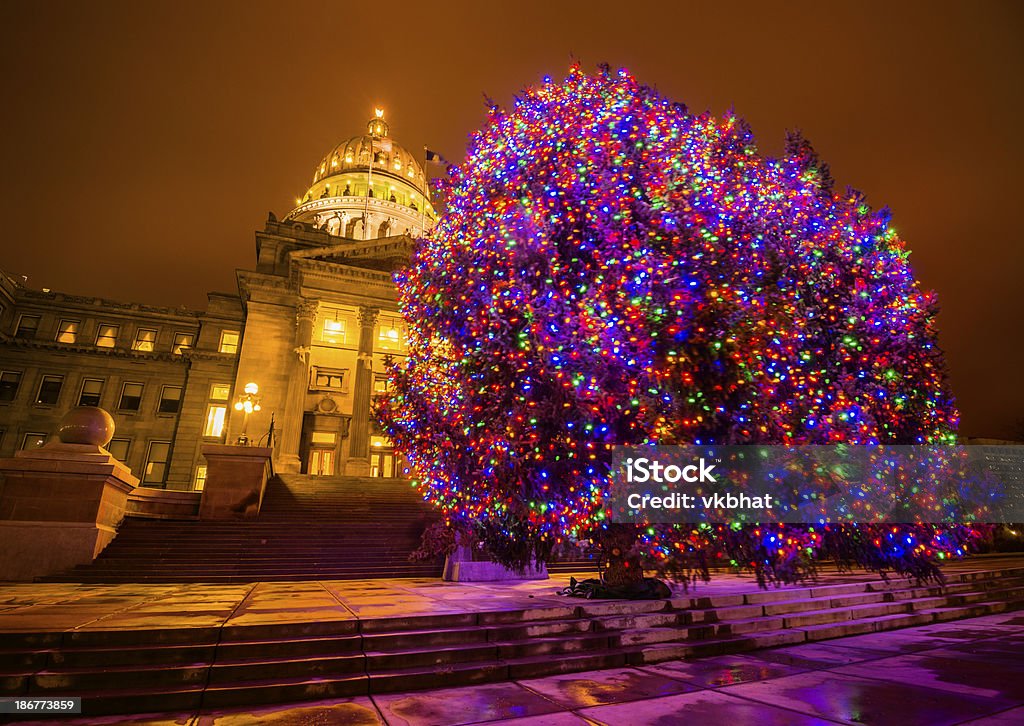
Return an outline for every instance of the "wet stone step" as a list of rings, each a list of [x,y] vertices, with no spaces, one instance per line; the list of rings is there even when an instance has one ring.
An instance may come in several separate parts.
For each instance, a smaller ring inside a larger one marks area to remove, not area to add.
[[[272,681],[260,681],[240,683],[221,686],[212,685],[205,690],[202,703],[204,708],[211,709],[240,706],[346,698],[368,694],[368,678],[364,673],[335,677],[325,677],[289,679],[276,679]]]
[[[484,661],[494,661],[498,658],[499,650],[498,646],[492,643],[482,642],[390,652],[381,652],[367,651],[366,656],[366,666],[369,671],[384,671],[401,668],[415,668],[457,663],[470,663]]]
[[[56,650],[48,654],[48,661],[51,667],[59,669],[122,666],[147,666],[192,664],[212,662],[215,656],[216,644],[170,646],[145,648],[119,648],[80,649],[68,648]]]
[[[229,684],[244,681],[259,681],[284,679],[341,676],[347,677],[356,674],[361,674],[365,671],[366,657],[361,653],[352,655],[296,658],[292,659],[270,658],[245,662],[224,662],[213,665],[208,678],[211,684]]]
[[[89,691],[113,688],[149,688],[158,689],[168,686],[193,686],[205,684],[210,667],[208,664],[196,666],[169,666],[165,664],[159,666],[145,667],[133,666],[121,668],[106,668],[102,670],[82,669],[38,672],[32,676],[28,692],[38,694],[46,694],[57,692]]]

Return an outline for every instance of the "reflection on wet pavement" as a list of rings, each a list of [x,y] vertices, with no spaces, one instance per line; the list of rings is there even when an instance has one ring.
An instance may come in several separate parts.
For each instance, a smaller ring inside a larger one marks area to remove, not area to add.
[[[387,724],[391,726],[451,726],[478,723],[536,726],[571,726],[589,724],[675,726],[679,723],[778,726],[842,723],[905,726],[936,726],[971,723],[980,726],[1010,726],[1024,723],[1024,617],[1016,612],[967,620],[777,648],[738,655],[669,662],[647,666],[558,675],[527,680],[419,692],[387,694],[312,703],[143,718],[137,716],[77,721],[96,725],[145,724],[152,726],[245,726],[252,724],[279,726],[310,726]]]

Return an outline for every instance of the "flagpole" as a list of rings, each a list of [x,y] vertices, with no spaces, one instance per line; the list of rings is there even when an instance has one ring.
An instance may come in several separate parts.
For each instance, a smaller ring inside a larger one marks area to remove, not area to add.
[[[428,202],[429,188],[427,166],[429,162],[427,155],[428,149],[424,144],[424,163],[423,167],[424,179],[423,198],[421,206],[421,236],[426,236],[425,223],[425,210]]]
[[[372,192],[372,179],[373,165],[375,161],[374,154],[374,140],[373,129],[377,127],[371,127],[370,132],[370,152],[368,170],[368,186],[366,195],[364,197],[364,240],[370,239],[369,228],[369,221],[368,208],[370,195]],[[376,107],[375,110],[375,118],[381,118],[376,115]]]

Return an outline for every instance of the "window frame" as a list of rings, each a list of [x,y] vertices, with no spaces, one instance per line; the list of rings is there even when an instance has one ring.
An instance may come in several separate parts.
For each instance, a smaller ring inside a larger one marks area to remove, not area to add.
[[[215,402],[210,402],[207,406],[204,418],[203,431],[203,439],[219,440],[223,438],[227,429],[228,407],[227,403]],[[214,413],[215,409],[220,409],[223,413],[219,422],[219,431],[214,434],[210,431],[218,425]]]
[[[184,391],[184,387],[179,385],[169,384],[165,384],[161,386],[160,396],[158,400],[157,409],[157,414],[180,414]],[[174,399],[167,399],[165,395],[168,389],[177,389],[179,395]],[[173,400],[177,404],[174,410],[163,410],[164,403],[169,400]]]
[[[203,491],[208,477],[208,465],[199,463],[196,467],[195,473],[193,479],[193,491]]]
[[[136,327],[131,349],[135,352],[155,352],[160,329],[156,328]],[[152,340],[148,341],[139,339],[142,333],[152,333]],[[151,346],[148,348],[140,347],[148,343]]]
[[[329,345],[347,345],[348,328],[347,320],[340,317],[330,317],[324,319],[320,331],[320,341]],[[327,327],[331,324],[339,325],[339,329],[328,332]]]
[[[102,397],[105,386],[105,379],[87,377],[82,379],[81,385],[79,389],[78,406],[92,406],[99,407],[102,400]],[[87,403],[83,402],[83,398],[86,394],[85,388],[88,383],[99,383],[99,390],[96,394],[96,403]]]
[[[196,337],[195,332],[181,331],[175,331],[172,340],[171,352],[175,355],[183,355],[184,350],[190,350],[194,349]],[[186,346],[179,343],[179,339],[184,337],[188,337],[189,342]]]
[[[60,318],[54,340],[59,343],[73,345],[77,343],[80,330],[81,320],[66,318]],[[65,325],[70,325],[74,329],[70,332],[71,340],[61,340],[62,336],[67,335],[69,331],[65,330]]]
[[[166,481],[171,457],[172,443],[171,441],[159,439],[149,440],[145,463],[142,470],[143,476],[140,483],[145,484],[155,484],[166,485]],[[162,475],[158,480],[152,478],[150,473],[152,465],[157,462],[153,462],[153,448],[158,445],[164,445],[166,448],[166,458],[159,462],[163,466]]]
[[[128,437],[114,437],[107,445],[107,450],[114,458],[123,463],[126,463],[131,452],[132,438]],[[116,442],[125,442],[124,451],[124,458],[120,458],[110,449],[110,445]]]
[[[26,445],[30,437],[39,437],[43,440],[38,445],[31,448],[34,449],[42,448],[46,444],[49,434],[41,432],[25,432],[22,438],[22,442],[19,450],[22,451],[31,450]]]
[[[34,314],[21,313],[18,318],[13,337],[19,339],[33,340],[37,337],[42,316]],[[35,319],[35,325],[29,329],[23,328],[23,323],[29,319]]]
[[[120,394],[118,398],[117,411],[127,413],[138,413],[142,408],[142,403],[145,393],[145,383],[136,381],[123,381]],[[140,390],[137,404],[135,408],[126,408],[124,404],[127,386],[139,386]]]
[[[407,348],[408,330],[403,319],[397,316],[389,315],[386,319],[389,325],[385,326],[385,320],[381,319],[377,326],[377,336],[374,344],[375,350],[391,352],[394,351],[405,351]],[[397,334],[395,338],[392,338],[386,333],[393,329]]]
[[[121,326],[117,324],[104,323],[100,322],[97,327],[97,331],[94,346],[103,349],[113,349],[117,347],[118,340],[121,330]],[[112,336],[104,336],[103,332],[105,328],[112,328],[114,332]],[[101,345],[100,341],[108,338],[112,340],[110,345]]]
[[[9,369],[0,370],[0,402],[4,403],[8,403],[16,401],[20,392],[22,382],[24,379],[24,371]],[[10,374],[18,376],[11,389],[11,394],[10,398],[4,398],[2,392],[6,390],[3,379],[3,376]]]
[[[62,374],[41,374],[34,403],[38,405],[55,406],[59,404],[65,381],[65,376]],[[43,388],[48,379],[59,379],[59,384],[53,401],[45,401],[41,399]]]
[[[241,333],[237,330],[222,329],[221,332],[218,348],[218,352],[225,354],[238,355],[240,344]],[[234,343],[226,343],[225,338],[230,335],[234,335],[235,339]],[[232,350],[225,350],[226,346],[234,349]]]
[[[226,403],[230,401],[232,388],[232,383],[218,382],[216,383],[211,383],[208,400],[212,402],[222,402]],[[226,392],[223,398],[219,397],[214,394],[215,390],[220,387],[224,388]]]

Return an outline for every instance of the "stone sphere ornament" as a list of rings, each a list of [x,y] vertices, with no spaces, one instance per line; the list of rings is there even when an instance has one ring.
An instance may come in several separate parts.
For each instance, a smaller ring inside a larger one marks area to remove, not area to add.
[[[62,443],[94,445],[104,447],[109,443],[113,436],[115,429],[114,421],[111,415],[102,408],[91,406],[80,406],[70,410],[60,421],[57,431],[58,438]]]

